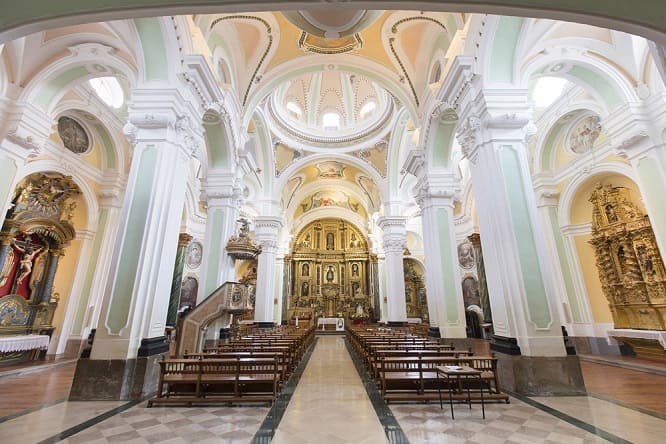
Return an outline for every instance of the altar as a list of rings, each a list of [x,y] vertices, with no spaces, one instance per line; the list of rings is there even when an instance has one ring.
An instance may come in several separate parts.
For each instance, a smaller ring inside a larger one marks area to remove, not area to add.
[[[344,331],[345,322],[344,318],[338,317],[323,317],[318,319],[317,324],[317,329],[321,324],[321,329],[322,331],[326,330],[327,325],[335,325],[335,331]]]

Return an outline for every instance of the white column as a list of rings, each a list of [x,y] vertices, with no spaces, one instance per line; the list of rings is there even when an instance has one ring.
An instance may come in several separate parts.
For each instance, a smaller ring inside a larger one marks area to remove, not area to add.
[[[111,278],[106,286],[101,318],[90,359],[130,359],[136,357],[140,347],[151,348],[141,353],[149,355],[161,352],[164,345],[163,341],[171,284],[186,188],[188,162],[192,153],[202,141],[201,131],[197,124],[197,115],[190,103],[183,100],[178,90],[134,90],[130,110],[130,115],[125,131],[134,148],[130,174],[120,219],[119,230],[114,249]]]
[[[480,90],[473,87],[466,98],[470,99],[462,108],[458,137],[465,156],[469,159],[477,206],[481,238],[494,323],[496,350],[531,356],[566,356],[561,330],[561,323],[549,263],[549,258],[540,224],[538,223],[535,199],[528,166],[525,143],[531,116],[531,110],[525,90]]]
[[[208,207],[207,214],[201,282],[197,302],[203,300],[216,289],[225,282],[235,280],[235,262],[227,253],[225,247],[230,237],[237,235],[241,190],[237,183],[234,172],[229,170],[214,170],[209,172],[204,185],[204,191]]]
[[[378,221],[378,226],[383,230],[382,244],[385,257],[385,267],[386,291],[385,296],[387,300],[387,318],[386,320],[389,325],[401,326],[406,324],[407,318],[404,279],[403,254],[406,238],[406,218],[399,216],[383,216]]]
[[[459,267],[457,265],[457,253],[453,212],[454,202],[454,192],[450,187],[442,188],[434,188],[428,185],[427,181],[422,181],[417,199],[422,210],[425,261],[426,271],[426,287],[429,305],[429,311],[432,303],[433,309],[430,314],[437,320],[435,324],[439,329],[442,338],[466,338],[466,324]]]
[[[265,327],[269,327],[273,325],[274,319],[274,300],[277,296],[276,285],[276,275],[275,271],[279,244],[279,236],[283,223],[281,217],[271,216],[263,216],[255,218],[254,222],[255,226],[255,240],[262,249],[258,259],[256,292],[255,311],[255,323],[260,326]]]

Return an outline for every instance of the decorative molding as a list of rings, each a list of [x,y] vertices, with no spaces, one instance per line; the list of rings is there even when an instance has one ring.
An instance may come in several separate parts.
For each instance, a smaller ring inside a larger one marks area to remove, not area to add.
[[[254,20],[259,22],[265,26],[268,36],[268,43],[257,65],[252,74],[246,90],[243,97],[242,105],[245,106],[249,93],[254,83],[260,81],[259,71],[268,55],[272,47],[273,42],[272,27],[267,21],[260,17],[249,15],[231,15],[216,19],[211,24],[209,30],[212,30],[220,22],[228,20]]]

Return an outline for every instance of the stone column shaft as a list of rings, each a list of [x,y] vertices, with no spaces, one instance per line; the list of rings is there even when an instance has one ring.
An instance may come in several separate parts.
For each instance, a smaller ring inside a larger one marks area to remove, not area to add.
[[[477,92],[476,101],[467,108],[466,115],[458,129],[458,137],[465,155],[469,160],[475,194],[486,273],[494,322],[494,350],[531,356],[566,356],[557,302],[549,257],[541,227],[538,222],[536,204],[527,161],[526,142],[531,114],[526,91],[518,90],[509,95],[506,91],[484,90]]]
[[[455,228],[453,220],[453,190],[442,191],[439,196],[427,195],[420,199],[422,213],[426,274],[425,279],[431,319],[436,319],[434,326],[438,328],[442,338],[466,338],[466,325],[459,271],[457,264],[457,249],[455,239]]]
[[[388,308],[387,313],[388,317],[386,320],[389,325],[398,326],[405,325],[407,320],[404,279],[403,252],[405,247],[406,229],[405,225],[407,221],[405,217],[393,216],[395,217],[383,217],[379,219],[378,224],[383,231],[382,244],[385,256],[386,290],[386,295]]]
[[[180,233],[178,240],[178,247],[176,255],[176,260],[174,266],[171,288],[168,311],[166,324],[169,326],[176,326],[177,314],[180,303],[180,299],[185,255],[187,247],[192,238],[192,236],[186,233]]]
[[[255,218],[255,239],[262,250],[258,257],[257,278],[255,310],[255,322],[258,326],[265,327],[271,327],[274,322],[274,299],[276,296],[276,262],[279,245],[278,241],[279,237],[279,232],[283,225],[281,218],[273,216],[263,216]]]

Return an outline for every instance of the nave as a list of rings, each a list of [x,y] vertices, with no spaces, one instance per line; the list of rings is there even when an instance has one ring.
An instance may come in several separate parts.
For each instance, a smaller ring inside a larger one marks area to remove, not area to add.
[[[0,434],[3,443],[63,443],[262,443],[270,441],[262,437],[274,433],[273,443],[508,443],[658,443],[666,420],[666,376],[642,371],[583,361],[583,371],[589,396],[511,398],[510,404],[486,403],[486,420],[481,419],[480,405],[476,404],[470,410],[463,404],[455,406],[455,420],[451,420],[447,406],[442,410],[437,403],[392,403],[382,409],[374,410],[365,375],[355,370],[362,364],[349,352],[342,335],[317,336],[311,355],[302,360],[302,374],[288,404],[276,401],[279,421],[267,419],[269,407],[264,404],[255,405],[190,407],[146,407],[146,402],[103,401],[67,402],[67,386],[71,384],[74,366],[69,362],[51,361],[41,369],[6,370],[0,373],[0,390],[3,394],[0,415]],[[610,376],[616,383],[608,384]],[[392,415],[399,427],[395,429]]]

